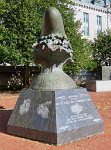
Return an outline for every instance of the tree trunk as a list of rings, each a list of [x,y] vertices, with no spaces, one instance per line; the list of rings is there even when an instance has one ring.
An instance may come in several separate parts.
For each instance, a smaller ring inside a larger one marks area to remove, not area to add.
[[[24,88],[30,87],[29,86],[30,82],[29,84],[30,74],[29,65],[27,64],[28,65],[24,65],[24,79],[23,84]]]
[[[111,54],[109,54],[109,66],[111,66]]]

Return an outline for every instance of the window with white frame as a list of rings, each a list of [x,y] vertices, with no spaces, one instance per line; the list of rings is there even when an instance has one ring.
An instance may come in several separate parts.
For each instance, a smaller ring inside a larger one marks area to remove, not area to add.
[[[97,33],[98,35],[101,31],[102,33],[102,17],[97,15]]]
[[[85,12],[83,14],[83,32],[85,36],[89,36],[89,14]]]

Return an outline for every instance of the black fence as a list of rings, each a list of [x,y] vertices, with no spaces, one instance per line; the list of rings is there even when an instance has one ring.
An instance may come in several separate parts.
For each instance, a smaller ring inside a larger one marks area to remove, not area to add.
[[[0,91],[12,90],[13,91],[20,90],[25,87],[28,87],[30,84],[33,78],[39,74],[41,70],[42,69],[36,66],[29,66],[28,68],[25,66],[0,66]],[[89,72],[85,71],[85,73],[83,72],[78,73],[78,75],[73,77],[71,76],[74,80],[75,80],[76,84],[80,85],[85,86],[85,82],[88,80],[94,79],[99,80],[103,79],[102,78],[102,71],[100,66],[99,68],[97,68],[91,72]]]
[[[26,82],[26,78],[27,78],[30,85],[31,80],[38,74],[39,74],[40,70],[41,69],[36,66],[29,66],[28,68],[25,66],[0,66],[0,88],[1,92],[3,90],[17,90],[21,89],[26,86],[27,82],[26,84],[27,80]]]

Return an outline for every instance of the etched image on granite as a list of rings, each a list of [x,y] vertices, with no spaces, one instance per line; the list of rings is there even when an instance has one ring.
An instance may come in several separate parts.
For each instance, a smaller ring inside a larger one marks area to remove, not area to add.
[[[29,99],[24,99],[23,104],[20,105],[20,109],[19,112],[22,116],[25,112],[26,113],[29,111],[31,100]]]
[[[44,118],[48,118],[49,116],[49,110],[48,106],[51,105],[51,101],[47,102],[43,104],[39,104],[39,106],[37,108],[37,114]]]

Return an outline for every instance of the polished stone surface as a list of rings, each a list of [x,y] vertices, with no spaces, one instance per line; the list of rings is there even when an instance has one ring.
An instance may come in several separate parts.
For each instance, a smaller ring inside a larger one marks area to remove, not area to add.
[[[111,80],[89,80],[91,81],[87,81],[86,84],[86,89],[89,91],[100,92],[107,91],[111,91]]]
[[[25,90],[25,89],[22,90],[15,107],[9,120],[7,128],[7,132],[10,134],[16,135],[22,137],[45,142],[52,144],[58,144],[56,145],[62,144],[79,139],[99,133],[103,132],[103,122],[92,101],[87,92],[85,88],[81,88],[77,89],[57,90],[42,91],[44,90],[35,90],[29,89]]]
[[[102,80],[111,80],[111,66],[102,66]]]

